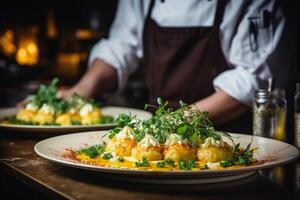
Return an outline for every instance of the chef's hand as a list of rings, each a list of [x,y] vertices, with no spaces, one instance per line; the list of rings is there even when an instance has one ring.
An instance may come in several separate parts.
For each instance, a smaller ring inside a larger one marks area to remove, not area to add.
[[[117,85],[117,73],[116,69],[104,61],[100,59],[95,59],[88,70],[78,83],[76,84],[72,87],[68,89],[60,89],[58,92],[57,96],[60,98],[65,98],[65,99],[69,98],[74,94],[76,93],[83,96],[88,98],[100,95],[109,92],[111,92],[116,89]]]
[[[209,96],[197,102],[192,105],[192,108],[196,108],[201,111],[208,111],[210,119],[215,123],[213,124],[221,124],[225,122],[229,121],[237,117],[241,114],[250,109],[249,108],[232,97],[222,90],[217,90],[216,92]]]

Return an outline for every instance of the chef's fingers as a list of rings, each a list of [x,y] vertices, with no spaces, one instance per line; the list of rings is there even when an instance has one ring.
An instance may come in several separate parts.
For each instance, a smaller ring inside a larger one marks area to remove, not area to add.
[[[68,89],[62,88],[58,90],[57,93],[57,98],[66,99],[70,98],[74,93],[75,93],[73,88]]]

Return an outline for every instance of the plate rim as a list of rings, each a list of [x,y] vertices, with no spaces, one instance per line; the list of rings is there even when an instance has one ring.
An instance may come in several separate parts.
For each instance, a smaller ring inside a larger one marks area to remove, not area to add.
[[[285,157],[280,161],[272,161],[266,164],[265,163],[257,165],[252,166],[248,166],[236,169],[211,170],[190,171],[186,170],[176,171],[156,171],[129,169],[121,168],[105,167],[93,165],[89,165],[87,164],[68,160],[60,159],[45,155],[38,150],[39,146],[46,142],[62,137],[78,136],[78,134],[89,134],[96,133],[109,132],[106,130],[101,131],[90,131],[80,132],[51,137],[41,141],[34,145],[34,149],[35,153],[44,158],[53,162],[72,167],[76,168],[85,169],[92,171],[105,172],[117,174],[122,174],[125,170],[127,174],[142,175],[156,175],[156,174],[169,176],[170,175],[174,176],[175,175],[181,176],[186,175],[190,176],[199,175],[212,175],[210,174],[218,175],[222,174],[227,175],[241,173],[245,173],[262,169],[271,168],[276,166],[283,165],[290,163],[294,161],[299,157],[300,153],[298,149],[294,146],[285,142],[269,138],[251,135],[247,135],[238,133],[229,133],[235,136],[251,136],[259,138],[266,140],[278,142],[287,145],[292,148],[295,154],[294,156]]]

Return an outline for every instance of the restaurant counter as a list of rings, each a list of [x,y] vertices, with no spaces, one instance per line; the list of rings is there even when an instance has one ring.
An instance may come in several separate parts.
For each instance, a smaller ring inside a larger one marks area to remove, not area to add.
[[[216,200],[220,199],[224,200],[245,199],[265,200],[270,199],[274,200],[281,199],[300,199],[300,159],[288,165],[267,170],[262,170],[251,176],[240,180],[216,184],[182,185],[160,185],[130,182],[108,178],[104,174],[88,172],[83,170],[64,166],[46,160],[40,157],[34,152],[33,148],[36,143],[42,139],[37,137],[27,136],[23,133],[15,133],[3,130],[0,134],[0,183],[1,199],[106,199],[170,199],[174,200],[179,199],[193,199]]]

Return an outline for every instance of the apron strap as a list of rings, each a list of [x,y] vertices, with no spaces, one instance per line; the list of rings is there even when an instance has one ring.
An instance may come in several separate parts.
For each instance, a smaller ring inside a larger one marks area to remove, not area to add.
[[[223,19],[224,12],[226,4],[227,3],[226,0],[218,0],[217,4],[216,17],[215,15],[214,26],[220,27],[219,26],[221,23]]]
[[[155,2],[155,0],[151,0],[149,7],[147,12],[146,19],[150,19],[151,15]]]

